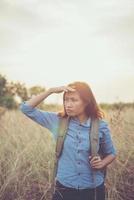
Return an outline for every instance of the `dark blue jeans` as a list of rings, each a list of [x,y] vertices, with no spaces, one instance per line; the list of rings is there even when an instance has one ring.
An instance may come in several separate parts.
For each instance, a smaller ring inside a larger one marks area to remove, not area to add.
[[[56,187],[55,192],[53,196],[52,200],[94,200],[95,198],[95,189],[78,189],[70,188],[66,187],[63,185],[58,181],[56,183]],[[96,200],[105,200],[105,188],[104,183],[100,185],[101,186],[96,187]]]

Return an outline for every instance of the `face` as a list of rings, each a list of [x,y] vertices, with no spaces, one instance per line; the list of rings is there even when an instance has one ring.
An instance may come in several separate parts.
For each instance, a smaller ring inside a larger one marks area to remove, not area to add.
[[[84,114],[85,114],[85,107],[86,105],[81,98],[78,92],[76,91],[74,92],[66,92],[65,95],[64,104],[66,112],[68,116],[78,116]]]

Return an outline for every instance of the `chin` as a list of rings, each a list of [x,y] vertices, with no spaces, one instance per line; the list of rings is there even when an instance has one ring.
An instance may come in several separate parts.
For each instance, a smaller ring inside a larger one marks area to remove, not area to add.
[[[71,113],[67,113],[68,116],[71,117],[75,117],[76,115],[72,113],[71,115]]]

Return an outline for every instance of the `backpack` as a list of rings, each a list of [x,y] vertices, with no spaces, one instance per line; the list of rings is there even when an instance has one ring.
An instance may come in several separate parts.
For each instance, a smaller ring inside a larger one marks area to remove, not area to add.
[[[55,191],[55,178],[57,173],[58,163],[59,157],[60,157],[62,152],[63,146],[67,131],[69,123],[69,117],[62,117],[60,120],[58,130],[58,135],[56,145],[55,151],[54,168],[52,178],[52,180],[51,189],[53,195]],[[101,153],[101,151],[97,152],[97,148],[99,141],[99,130],[98,132],[99,126],[99,119],[91,119],[91,131],[89,131],[90,135],[89,133],[90,150],[91,156],[92,157],[99,155],[101,158],[104,157]],[[94,169],[92,172],[92,176],[94,184],[95,184],[95,178]],[[103,169],[102,169],[104,173],[104,176],[106,176],[106,167]],[[95,200],[96,198],[96,193],[95,195]]]

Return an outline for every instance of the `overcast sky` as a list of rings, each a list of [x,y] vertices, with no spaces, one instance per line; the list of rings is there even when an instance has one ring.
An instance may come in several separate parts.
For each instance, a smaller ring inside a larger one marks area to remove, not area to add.
[[[60,0],[0,0],[0,73],[6,76],[10,80],[23,82],[29,87],[35,85],[39,85],[47,88],[57,86],[64,85],[73,81],[85,81],[90,85],[95,95],[98,102],[134,101],[134,0]],[[60,101],[60,97],[56,95],[48,99],[57,103]]]

